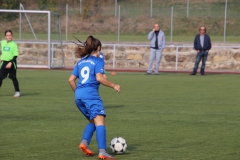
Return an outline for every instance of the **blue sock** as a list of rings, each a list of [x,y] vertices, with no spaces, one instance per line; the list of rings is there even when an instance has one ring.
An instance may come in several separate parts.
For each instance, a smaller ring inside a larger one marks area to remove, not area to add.
[[[101,126],[97,126],[96,129],[96,139],[98,144],[98,148],[101,149],[105,149],[106,151],[106,130],[104,125],[99,125]]]
[[[85,128],[83,133],[82,140],[87,140],[88,144],[90,144],[94,131],[95,133],[96,128],[94,123],[88,123],[88,124]]]

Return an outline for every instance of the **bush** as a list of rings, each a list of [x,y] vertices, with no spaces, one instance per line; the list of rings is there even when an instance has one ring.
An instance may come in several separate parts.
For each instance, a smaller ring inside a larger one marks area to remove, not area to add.
[[[2,9],[19,9],[19,4],[20,4],[19,0],[1,0],[0,2]],[[17,18],[18,18],[18,14],[6,13],[1,12],[0,14],[1,20],[7,21],[11,21]]]

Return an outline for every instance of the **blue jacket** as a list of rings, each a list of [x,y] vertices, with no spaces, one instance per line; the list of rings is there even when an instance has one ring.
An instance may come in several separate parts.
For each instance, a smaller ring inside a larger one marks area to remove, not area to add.
[[[165,42],[166,44],[165,40],[165,36],[164,32],[160,30],[157,39],[158,37],[158,45],[159,49],[163,50],[165,47]],[[156,35],[152,30],[148,35],[148,39],[150,40],[150,47],[155,47]]]
[[[204,51],[212,49],[211,48],[211,42],[210,38],[206,33],[204,36],[204,43],[203,48],[202,48],[200,40],[200,34],[196,35],[194,42],[194,49],[197,50],[204,50]]]

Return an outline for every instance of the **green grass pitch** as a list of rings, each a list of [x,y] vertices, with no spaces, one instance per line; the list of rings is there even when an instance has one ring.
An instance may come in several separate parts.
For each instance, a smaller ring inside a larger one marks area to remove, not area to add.
[[[109,146],[110,140],[116,136],[121,136],[127,140],[128,146],[126,153],[123,155],[116,155],[117,160],[230,160],[239,160],[240,156],[240,106],[240,90],[239,75],[222,75],[190,76],[186,74],[169,74],[151,75],[147,76],[142,73],[117,73],[115,77],[107,73],[108,79],[116,83],[121,85],[122,93],[116,93],[113,89],[102,86],[100,88],[100,93],[105,106],[106,113],[107,139],[108,152],[110,152]],[[22,96],[19,98],[13,98],[14,93],[12,83],[9,79],[5,79],[0,90],[0,160],[92,160],[97,159],[97,156],[91,157],[86,157],[78,148],[78,144],[81,138],[83,129],[87,122],[75,105],[74,100],[74,95],[68,84],[68,78],[72,71],[48,70],[27,70],[19,69],[18,75]],[[97,144],[94,136],[90,147],[97,154]]]

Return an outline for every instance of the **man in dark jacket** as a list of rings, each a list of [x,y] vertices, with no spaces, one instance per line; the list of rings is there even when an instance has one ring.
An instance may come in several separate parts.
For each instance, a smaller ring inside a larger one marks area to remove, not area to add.
[[[202,59],[202,64],[200,73],[202,74],[200,75],[205,75],[205,66],[209,50],[211,49],[211,42],[210,38],[206,33],[206,28],[205,26],[201,26],[199,30],[200,34],[196,35],[194,42],[194,48],[197,52],[196,60],[195,63],[193,71],[190,75],[196,75],[199,63]]]

